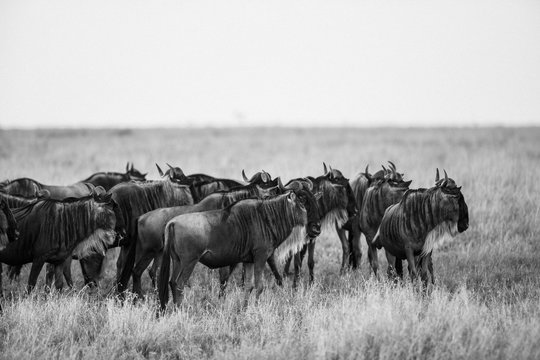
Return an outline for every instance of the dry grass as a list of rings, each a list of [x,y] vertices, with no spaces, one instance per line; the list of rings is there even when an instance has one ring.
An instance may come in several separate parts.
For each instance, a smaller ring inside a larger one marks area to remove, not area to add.
[[[540,200],[539,164],[540,156],[540,129],[495,129],[323,129],[157,130],[0,132],[0,179],[27,176],[49,183],[70,183],[84,178],[94,171],[122,169],[126,161],[134,161],[137,168],[155,175],[154,161],[178,164],[188,173],[201,172],[239,179],[242,167],[249,174],[262,168],[285,179],[308,174],[320,174],[323,160],[351,176],[369,164],[373,168],[388,159],[394,160],[416,187],[428,187],[433,183],[435,167],[444,168],[461,186],[469,207],[471,224],[469,230],[438,250],[435,256],[435,269],[438,285],[430,297],[422,297],[411,285],[397,286],[371,279],[365,259],[361,271],[339,276],[340,248],[336,235],[319,239],[316,251],[316,284],[312,287],[303,286],[295,293],[288,282],[283,290],[275,286],[270,275],[265,276],[267,289],[257,303],[254,298],[245,312],[240,307],[241,289],[233,282],[226,299],[218,299],[217,273],[199,265],[196,269],[182,307],[159,319],[155,318],[155,301],[152,294],[142,303],[123,305],[104,294],[114,272],[111,263],[100,295],[81,290],[80,271],[75,263],[76,291],[52,295],[39,288],[30,298],[22,295],[23,284],[7,284],[0,325],[0,356],[4,358],[256,358],[371,358],[531,358],[540,358],[540,260],[539,222]]]

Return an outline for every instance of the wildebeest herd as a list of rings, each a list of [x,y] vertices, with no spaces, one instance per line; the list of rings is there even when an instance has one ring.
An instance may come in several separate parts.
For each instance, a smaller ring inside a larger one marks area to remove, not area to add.
[[[32,263],[28,283],[28,292],[34,287],[43,265],[47,263],[46,285],[62,289],[64,281],[72,288],[71,263],[73,258],[79,260],[85,284],[90,287],[97,287],[105,253],[110,248],[121,247],[117,263],[116,289],[121,296],[127,289],[129,281],[133,277],[133,292],[142,297],[141,275],[153,263],[149,272],[153,285],[157,287],[162,310],[167,306],[170,287],[175,305],[181,301],[184,287],[198,261],[210,268],[219,268],[220,296],[224,293],[230,274],[239,263],[243,263],[243,278],[247,303],[250,292],[255,288],[258,296],[262,290],[261,278],[265,264],[269,266],[279,286],[284,282],[278,266],[284,264],[284,275],[288,275],[291,261],[294,267],[293,286],[297,286],[303,259],[307,251],[310,283],[314,281],[314,250],[316,239],[321,233],[337,231],[342,247],[341,273],[350,267],[358,268],[361,258],[360,234],[365,236],[368,248],[368,259],[374,274],[378,276],[378,249],[384,248],[388,262],[388,276],[396,280],[403,275],[402,261],[407,259],[410,278],[414,281],[419,276],[425,286],[434,282],[432,254],[435,244],[444,238],[454,236],[468,228],[468,208],[460,189],[444,170],[444,178],[436,170],[435,185],[428,189],[408,189],[411,185],[390,161],[388,166],[370,175],[368,167],[349,181],[339,170],[323,165],[323,175],[294,178],[284,185],[280,177],[274,178],[263,170],[248,178],[242,169],[243,181],[219,178],[203,174],[185,175],[180,168],[169,165],[165,172],[156,164],[162,180],[151,181],[128,162],[125,173],[103,172],[97,173],[76,184],[65,186],[46,185],[28,178],[0,182],[0,262],[10,266],[8,273],[11,278],[17,277],[23,264]]]

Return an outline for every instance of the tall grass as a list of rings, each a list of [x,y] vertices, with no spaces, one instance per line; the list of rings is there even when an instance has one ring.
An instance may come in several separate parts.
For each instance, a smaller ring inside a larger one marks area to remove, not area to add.
[[[540,242],[539,236],[540,188],[538,162],[540,158],[540,129],[312,129],[163,130],[111,131],[0,131],[0,178],[29,176],[46,183],[72,183],[100,170],[121,170],[129,159],[141,170],[156,175],[153,162],[179,164],[187,173],[202,172],[239,179],[242,167],[249,174],[262,168],[285,179],[308,174],[320,174],[323,160],[352,177],[369,163],[372,170],[390,158],[413,182],[412,187],[428,187],[433,183],[436,167],[445,168],[462,188],[470,213],[470,228],[453,241],[438,248],[434,259],[437,285],[429,296],[424,295],[408,283],[398,286],[372,277],[363,258],[361,270],[339,276],[341,248],[335,235],[317,239],[315,284],[311,288],[304,281],[296,292],[292,290],[288,280],[283,289],[275,286],[269,271],[265,277],[266,290],[258,300],[252,299],[247,309],[241,307],[242,293],[236,274],[225,298],[218,299],[217,273],[198,264],[180,309],[168,309],[164,317],[156,317],[156,302],[148,281],[144,285],[148,295],[143,301],[121,303],[106,294],[114,275],[114,263],[109,264],[99,293],[83,289],[79,269],[74,263],[75,290],[49,294],[39,286],[30,297],[22,293],[28,272],[23,273],[22,282],[5,285],[4,313],[0,316],[0,358],[246,358],[299,359],[446,358],[540,358]],[[381,270],[385,270],[384,256],[380,254]]]

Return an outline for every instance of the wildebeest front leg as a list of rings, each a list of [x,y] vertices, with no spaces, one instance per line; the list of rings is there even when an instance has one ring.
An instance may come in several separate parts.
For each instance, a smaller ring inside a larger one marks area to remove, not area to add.
[[[65,278],[67,286],[72,289],[73,285],[72,275],[71,271],[72,255],[69,255],[64,262],[62,267],[63,271],[63,277]]]
[[[229,267],[221,267],[223,268],[219,268],[219,272],[220,288],[218,297],[220,298],[224,296],[226,288],[230,274]]]
[[[344,274],[347,268],[350,256],[350,252],[348,240],[344,235],[344,234],[339,231],[338,232],[338,236],[341,242],[342,248],[342,262],[341,266],[340,273],[342,276]]]
[[[286,261],[284,266],[283,275],[285,277],[289,277],[287,276],[291,275],[289,269],[290,269],[290,265],[293,258],[293,256],[289,256]]]
[[[250,294],[254,287],[254,264],[252,263],[243,263],[243,268],[245,276],[245,280],[244,284],[245,290],[244,301],[243,305],[245,309],[246,308],[248,304]]]
[[[63,287],[64,282],[63,281],[63,276],[64,262],[54,265],[55,286],[55,287],[57,291],[61,291]]]
[[[283,286],[283,283],[282,278],[276,266],[275,261],[274,255],[272,254],[267,260],[267,262],[275,278],[276,282],[278,286]]]
[[[307,245],[308,244],[304,245],[300,251],[295,254],[294,255],[294,273],[293,284],[293,288],[296,288],[298,282],[300,278],[300,274],[304,257],[307,250]]]
[[[308,251],[308,261],[309,277],[309,281],[310,285],[313,283],[314,279],[314,265],[315,263],[314,258],[315,240],[311,240],[307,245]]]
[[[44,260],[35,260],[32,264],[27,287],[27,292],[29,293],[32,291],[35,286],[38,277],[44,264]]]
[[[142,291],[142,287],[141,278],[143,273],[145,269],[149,266],[154,256],[154,262],[155,260],[154,254],[150,252],[147,252],[141,255],[137,254],[137,258],[135,264],[132,271],[133,283],[133,292],[137,295],[141,297],[143,295]],[[151,283],[155,284],[154,279]]]
[[[396,261],[400,261],[401,260],[396,260],[396,257],[391,254],[387,251],[385,251],[386,256],[388,265],[387,270],[387,275],[389,279],[395,281],[393,282],[397,282],[397,275],[395,265],[396,265]]]
[[[350,251],[350,256],[349,263],[352,268],[357,269],[360,265],[362,254],[360,244],[361,232],[356,219],[353,219],[351,226],[351,230],[349,231],[348,236]]]
[[[368,248],[368,259],[374,274],[378,279],[378,255],[376,246],[372,244],[373,240],[373,236],[369,235],[366,234],[366,241]]]
[[[405,247],[405,251],[407,259],[409,271],[409,274],[412,281],[415,281],[418,275],[415,263],[415,260],[413,251],[412,247],[408,244],[406,244]]]

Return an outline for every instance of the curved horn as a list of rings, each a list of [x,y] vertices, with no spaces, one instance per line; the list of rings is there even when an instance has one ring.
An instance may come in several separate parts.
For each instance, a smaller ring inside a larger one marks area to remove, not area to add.
[[[314,187],[313,182],[308,178],[304,178],[304,179],[309,185],[309,190],[312,191]]]
[[[436,171],[436,175],[435,182],[436,184],[440,179],[439,171],[437,167]]]
[[[157,163],[155,164],[158,170],[160,176],[163,177],[164,175],[163,171],[162,170]]]
[[[328,172],[327,167],[324,161],[323,163],[323,168],[324,174],[327,174]]]
[[[367,175],[369,174],[368,170],[369,166],[369,164],[368,164],[365,169],[365,170],[364,174]]]
[[[129,160],[126,165],[126,172],[129,172]]]
[[[280,190],[285,190],[285,189],[280,177],[278,177],[277,180],[278,186]]]
[[[134,164],[132,161],[131,164],[130,170],[133,171],[134,169]]]
[[[329,169],[332,173],[333,171],[333,170],[331,166],[329,164]]]
[[[448,181],[448,177],[447,172],[443,169],[445,176],[445,181]]]
[[[245,182],[249,182],[249,180],[246,175],[244,169],[242,169],[242,175]]]
[[[385,174],[387,171],[387,170],[384,165],[381,165],[383,170],[384,170]]]
[[[394,170],[396,170],[395,164],[393,162],[389,161],[387,162],[389,163],[391,168]]]
[[[166,164],[171,170],[175,170],[174,169],[170,164],[166,163]]]

